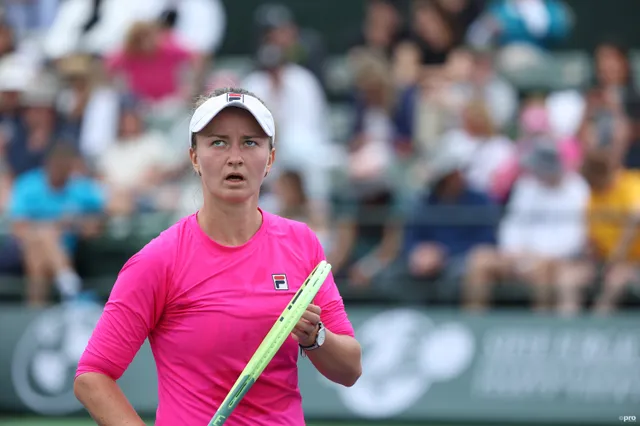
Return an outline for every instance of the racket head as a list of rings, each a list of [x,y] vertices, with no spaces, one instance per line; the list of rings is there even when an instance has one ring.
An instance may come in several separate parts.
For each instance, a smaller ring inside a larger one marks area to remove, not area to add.
[[[210,422],[208,426],[222,426],[276,354],[282,345],[315,297],[331,271],[331,265],[323,259],[314,269],[300,287],[260,345],[244,369]]]

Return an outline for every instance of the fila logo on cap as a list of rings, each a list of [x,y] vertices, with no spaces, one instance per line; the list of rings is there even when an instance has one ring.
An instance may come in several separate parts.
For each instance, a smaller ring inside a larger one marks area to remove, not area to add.
[[[287,278],[285,274],[273,274],[272,277],[274,285],[275,290],[289,290],[288,285]]]
[[[227,96],[227,102],[238,101],[244,102],[244,96],[243,94],[233,93],[228,93]]]

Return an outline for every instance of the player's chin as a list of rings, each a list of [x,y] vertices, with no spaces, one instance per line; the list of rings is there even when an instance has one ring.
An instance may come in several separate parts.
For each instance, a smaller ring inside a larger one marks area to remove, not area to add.
[[[217,198],[227,203],[236,204],[245,202],[251,199],[256,192],[248,186],[246,186],[242,188],[232,187],[234,188],[224,188],[219,192],[219,196]]]

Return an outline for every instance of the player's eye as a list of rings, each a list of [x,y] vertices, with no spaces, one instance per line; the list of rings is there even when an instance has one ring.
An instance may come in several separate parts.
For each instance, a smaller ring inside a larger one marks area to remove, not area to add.
[[[256,146],[258,145],[256,141],[250,140],[246,140],[245,143],[248,146]]]
[[[221,140],[214,140],[211,142],[211,146],[221,147],[225,145],[226,143],[225,141]]]

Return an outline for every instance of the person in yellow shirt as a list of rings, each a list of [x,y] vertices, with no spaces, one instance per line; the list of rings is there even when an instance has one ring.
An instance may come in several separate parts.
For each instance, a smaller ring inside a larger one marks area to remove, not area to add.
[[[628,285],[640,280],[640,234],[638,230],[640,223],[640,173],[619,168],[606,153],[595,152],[587,154],[583,166],[583,173],[591,189],[590,201],[588,207],[588,224],[589,246],[583,258],[566,263],[559,273],[559,308],[561,313],[569,314],[577,312],[581,306],[581,296],[584,289],[601,277],[603,285],[595,300],[594,310],[598,313],[608,313],[613,311]]]

